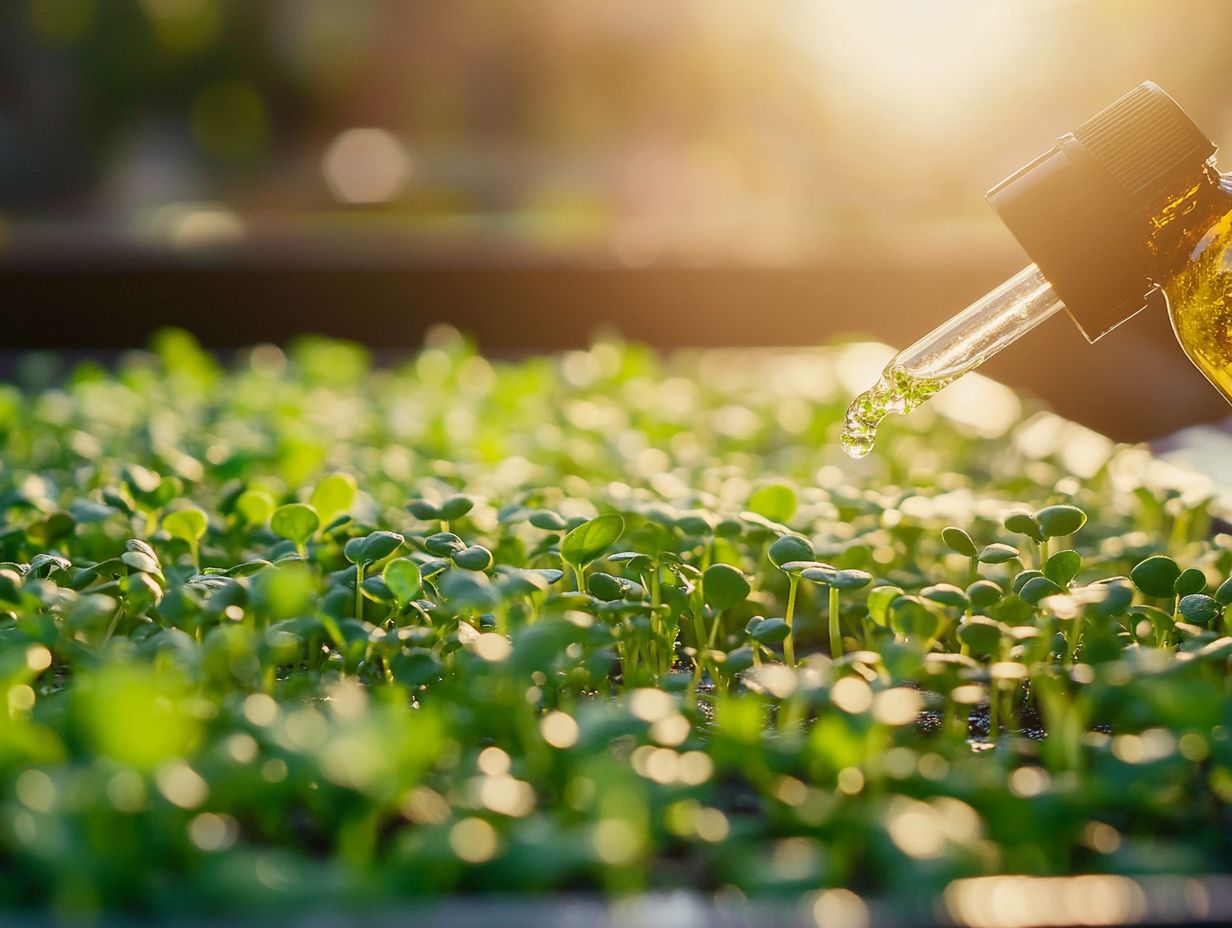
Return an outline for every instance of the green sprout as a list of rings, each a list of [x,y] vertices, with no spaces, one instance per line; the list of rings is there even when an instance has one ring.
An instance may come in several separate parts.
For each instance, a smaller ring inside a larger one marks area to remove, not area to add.
[[[666,355],[608,340],[558,358],[487,359],[458,334],[439,330],[410,362],[376,370],[359,346],[317,339],[242,352],[225,368],[180,333],[105,369],[93,363],[22,388],[0,385],[0,715],[1,896],[14,906],[79,921],[174,920],[198,906],[240,922],[268,909],[298,915],[345,906],[398,907],[446,897],[621,893],[723,886],[753,907],[782,898],[826,923],[873,918],[850,893],[867,891],[904,910],[991,886],[1004,870],[1029,887],[1082,871],[1137,877],[1177,868],[1232,873],[1222,826],[1232,794],[1225,729],[1232,714],[1232,563],[1224,509],[1167,469],[1142,468],[1143,451],[1112,446],[1086,477],[1068,471],[1069,453],[1024,445],[1030,429],[986,439],[944,416],[903,419],[858,469],[833,446],[846,404],[827,390],[848,348]],[[1123,493],[1123,473],[1137,473],[1140,492]]]

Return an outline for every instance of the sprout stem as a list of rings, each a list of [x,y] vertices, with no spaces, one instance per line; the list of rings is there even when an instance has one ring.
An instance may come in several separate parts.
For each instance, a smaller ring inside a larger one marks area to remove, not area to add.
[[[362,620],[363,616],[362,584],[366,565],[362,562],[357,562],[356,567],[355,590],[355,618]]]
[[[789,594],[786,608],[785,621],[788,631],[783,643],[785,663],[790,667],[795,667],[794,633],[793,626],[795,602],[799,580],[798,575],[792,574],[789,578]]]
[[[106,645],[113,635],[125,610],[125,606],[121,604],[113,616],[104,634],[100,647]]]
[[[837,587],[830,585],[828,592],[828,613],[831,656],[837,659],[843,656],[843,648],[841,636],[839,616],[839,596]]]
[[[996,679],[990,675],[989,686],[989,715],[988,736],[990,740],[998,740],[1000,733],[999,690]]]
[[[1066,651],[1065,666],[1068,667],[1073,665],[1075,653],[1079,642],[1083,617],[1080,611],[1070,622],[1067,627],[1065,632],[1066,644]]]

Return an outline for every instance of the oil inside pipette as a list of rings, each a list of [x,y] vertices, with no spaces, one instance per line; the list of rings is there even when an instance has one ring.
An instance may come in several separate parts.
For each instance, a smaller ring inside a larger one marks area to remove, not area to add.
[[[876,384],[856,397],[848,407],[844,430],[840,439],[841,448],[850,456],[857,459],[865,457],[873,448],[880,423],[889,413],[904,414],[912,411],[955,380],[957,376],[945,378],[917,378],[902,368],[891,366],[884,371]]]

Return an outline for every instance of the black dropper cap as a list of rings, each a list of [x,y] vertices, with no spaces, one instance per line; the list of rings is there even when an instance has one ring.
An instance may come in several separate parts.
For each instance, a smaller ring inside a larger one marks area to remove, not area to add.
[[[1150,81],[1129,92],[1057,142],[1053,148],[992,188],[986,198],[1040,269],[1088,340],[1092,341],[1146,306],[1155,285],[1150,279],[1149,222],[1165,204],[1200,180],[1203,169],[1217,148],[1168,94]]]

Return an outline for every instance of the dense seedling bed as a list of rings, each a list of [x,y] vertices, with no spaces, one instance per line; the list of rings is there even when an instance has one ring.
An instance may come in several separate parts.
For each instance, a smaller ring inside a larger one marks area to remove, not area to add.
[[[54,906],[59,913],[379,903],[446,893],[628,892],[661,887],[779,897],[833,887],[887,896],[939,892],[955,877],[1000,873],[1227,871],[1232,748],[1225,607],[1232,559],[1203,489],[1135,449],[1118,449],[1042,413],[1020,424],[1003,389],[972,401],[1011,409],[997,436],[926,409],[887,428],[877,453],[857,465],[835,452],[854,348],[771,355],[708,353],[660,361],[647,350],[607,343],[560,357],[491,364],[446,334],[405,364],[373,370],[359,349],[323,340],[244,353],[228,371],[174,332],[108,371],[91,365],[58,374],[32,358],[25,385],[0,392],[3,522],[0,532],[0,897],[6,906]]]

